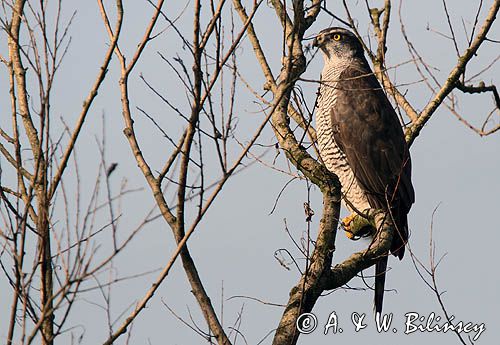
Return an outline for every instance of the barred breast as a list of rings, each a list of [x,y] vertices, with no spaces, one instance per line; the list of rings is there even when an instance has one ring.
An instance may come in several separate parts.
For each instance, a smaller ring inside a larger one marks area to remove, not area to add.
[[[316,127],[319,149],[321,157],[326,167],[338,176],[342,187],[343,203],[350,212],[355,212],[352,206],[357,210],[362,211],[370,207],[369,203],[363,190],[359,185],[348,163],[345,155],[335,142],[333,134],[333,126],[331,122],[330,110],[335,106],[336,98],[336,85],[341,72],[347,66],[340,63],[333,66],[325,65],[322,73],[316,110]]]

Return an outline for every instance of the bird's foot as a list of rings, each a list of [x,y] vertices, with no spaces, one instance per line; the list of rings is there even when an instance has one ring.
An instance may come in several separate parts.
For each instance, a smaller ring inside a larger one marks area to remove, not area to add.
[[[342,219],[341,223],[346,233],[346,235],[349,239],[353,240],[355,236],[351,230],[351,224],[353,220],[356,216],[356,213],[353,213],[348,216]]]
[[[362,215],[355,213],[353,213],[341,220],[342,225],[345,231],[348,238],[352,240],[357,240],[364,237],[370,236],[373,232],[374,228],[369,219]]]

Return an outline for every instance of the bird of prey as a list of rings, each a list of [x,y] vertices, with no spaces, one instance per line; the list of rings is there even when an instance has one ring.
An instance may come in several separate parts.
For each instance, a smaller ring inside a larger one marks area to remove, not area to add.
[[[368,209],[380,209],[388,213],[393,221],[395,229],[391,245],[390,252],[401,260],[403,257],[408,236],[408,228],[407,215],[415,199],[414,191],[411,180],[411,164],[410,155],[398,117],[364,56],[363,48],[357,37],[350,31],[342,28],[332,27],[321,31],[314,40],[313,46],[320,48],[324,58],[324,67],[322,71],[316,110],[316,126],[320,156],[328,169],[338,176],[342,187],[343,203],[351,214],[341,221],[349,232],[351,222],[355,215]],[[381,314],[388,254],[380,258],[376,263],[374,311]]]

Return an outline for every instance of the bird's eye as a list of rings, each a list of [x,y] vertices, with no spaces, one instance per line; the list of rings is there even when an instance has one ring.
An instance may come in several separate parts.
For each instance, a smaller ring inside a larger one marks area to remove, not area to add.
[[[333,38],[335,41],[340,41],[341,39],[341,35],[339,34],[335,34],[334,33]]]

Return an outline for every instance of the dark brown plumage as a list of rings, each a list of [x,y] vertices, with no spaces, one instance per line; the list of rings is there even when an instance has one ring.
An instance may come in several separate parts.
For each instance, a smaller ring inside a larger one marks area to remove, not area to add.
[[[347,68],[342,72],[337,85],[337,98],[335,107],[331,109],[331,117],[335,141],[344,153],[351,168],[358,182],[365,191],[372,208],[386,209],[389,204],[397,229],[390,251],[401,259],[404,254],[404,244],[408,239],[407,215],[415,199],[414,192],[411,181],[411,160],[403,132],[396,114],[376,78],[369,70],[367,62],[365,66],[355,65]]]

